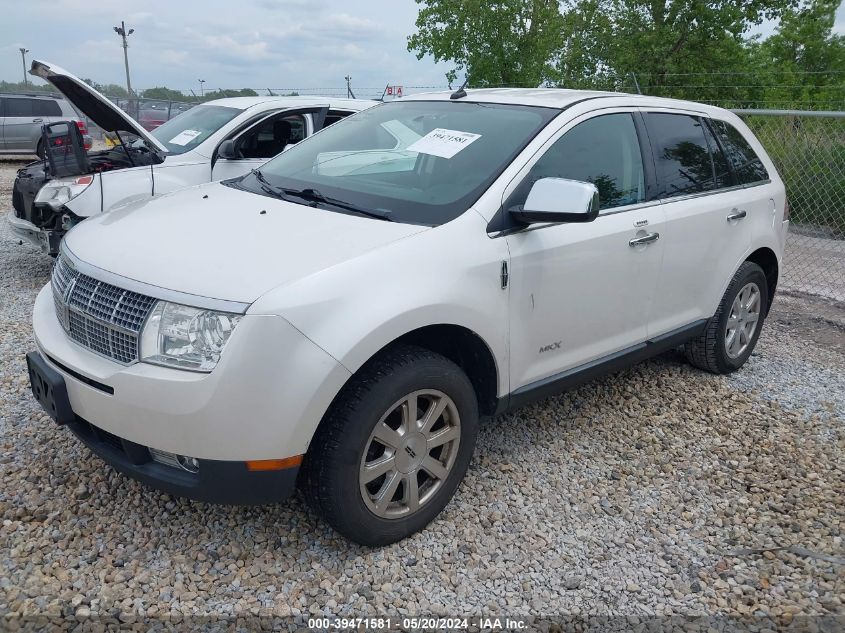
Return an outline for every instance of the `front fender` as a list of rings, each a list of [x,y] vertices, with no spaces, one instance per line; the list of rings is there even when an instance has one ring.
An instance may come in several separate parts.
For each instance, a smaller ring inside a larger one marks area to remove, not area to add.
[[[501,264],[508,259],[506,241],[488,238],[484,220],[472,210],[454,221],[398,241],[274,290],[254,303],[248,312],[279,314],[353,373],[381,349],[410,331],[430,325],[457,325],[472,331],[484,341],[492,352],[499,370],[498,395],[508,392],[508,291],[501,287]]]

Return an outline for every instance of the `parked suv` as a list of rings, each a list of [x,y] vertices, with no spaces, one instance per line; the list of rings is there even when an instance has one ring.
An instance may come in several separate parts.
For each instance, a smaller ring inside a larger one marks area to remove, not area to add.
[[[16,235],[31,242],[50,255],[56,255],[63,235],[77,223],[123,204],[171,192],[183,187],[243,175],[295,143],[334,121],[374,105],[375,101],[302,96],[294,97],[247,97],[220,99],[198,105],[171,119],[151,127],[135,120],[100,93],[64,69],[44,61],[34,60],[30,73],[51,83],[97,126],[119,140],[119,145],[106,150],[89,153],[86,165],[73,174],[54,175],[47,161],[33,163],[19,170],[13,188],[13,208],[6,217]]]
[[[648,97],[578,90],[488,90],[418,95],[374,107],[327,128],[244,177],[200,186],[119,209],[80,224],[66,236],[49,285],[39,293],[33,313],[37,350],[27,355],[34,394],[49,413],[115,468],[156,488],[206,501],[243,503],[278,502],[299,486],[308,502],[338,531],[361,544],[384,545],[420,530],[446,506],[467,471],[482,416],[489,417],[680,345],[693,365],[714,373],[729,373],[743,366],[754,348],[776,289],[788,221],[784,187],[765,151],[738,117],[715,107]]]
[[[66,100],[53,95],[34,93],[24,94],[0,94],[0,154],[19,154],[44,156],[44,149],[42,143],[41,129],[44,124],[60,121],[74,121],[83,135],[85,151],[92,146],[86,123]]]

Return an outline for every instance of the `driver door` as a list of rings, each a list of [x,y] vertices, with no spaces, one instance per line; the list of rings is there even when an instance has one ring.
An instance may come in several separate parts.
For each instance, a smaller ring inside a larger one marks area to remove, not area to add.
[[[212,163],[211,181],[215,181],[239,177],[260,166],[292,145],[299,142],[311,134],[322,129],[328,110],[327,105],[308,108],[287,110],[273,113],[230,138],[234,141],[237,158],[223,158],[218,156],[216,149]]]

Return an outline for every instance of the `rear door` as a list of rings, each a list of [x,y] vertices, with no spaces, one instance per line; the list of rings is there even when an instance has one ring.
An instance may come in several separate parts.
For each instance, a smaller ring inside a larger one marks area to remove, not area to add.
[[[272,113],[231,138],[235,143],[235,148],[238,158],[228,159],[217,156],[217,150],[212,160],[211,181],[222,180],[241,176],[260,166],[289,147],[299,142],[312,133],[322,128],[326,120],[327,106],[319,106]]]
[[[712,316],[725,287],[751,243],[751,232],[743,215],[753,203],[753,195],[736,186],[731,169],[723,153],[713,137],[706,118],[698,113],[668,110],[649,110],[643,112],[654,156],[657,191],[666,219],[661,241],[664,245],[663,261],[658,288],[651,306],[649,336],[659,336]]]

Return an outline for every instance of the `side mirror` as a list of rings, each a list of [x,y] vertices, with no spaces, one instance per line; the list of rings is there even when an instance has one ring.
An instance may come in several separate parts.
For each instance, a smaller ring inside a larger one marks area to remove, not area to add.
[[[235,141],[231,139],[223,141],[219,146],[217,153],[218,157],[224,159],[236,159],[238,158],[235,145]]]
[[[560,223],[591,222],[599,215],[599,193],[595,185],[590,183],[558,178],[541,178],[534,183],[522,208],[516,207],[509,211],[518,221],[527,224],[543,222]]]

